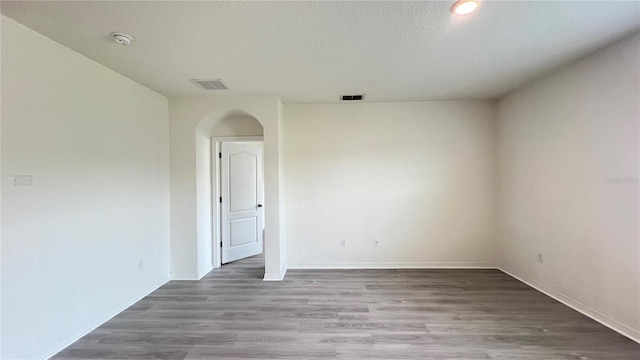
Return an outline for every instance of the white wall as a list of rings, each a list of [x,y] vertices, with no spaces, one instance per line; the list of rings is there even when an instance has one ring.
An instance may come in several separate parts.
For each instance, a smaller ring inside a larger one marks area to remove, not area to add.
[[[166,98],[3,16],[2,21],[2,189],[2,355],[3,359],[43,358],[52,354],[167,281],[169,274],[168,102]],[[13,174],[33,175],[33,187],[13,187],[8,181]],[[139,260],[145,262],[139,270]]]
[[[212,266],[211,261],[211,184],[210,169],[207,160],[208,148],[206,138],[219,122],[233,115],[249,116],[259,121],[263,128],[264,140],[265,206],[265,280],[281,279],[284,274],[284,268],[280,254],[284,245],[280,230],[282,225],[280,217],[282,198],[280,142],[284,136],[279,119],[278,108],[279,100],[277,96],[204,96],[202,97],[174,98],[170,99],[171,199],[171,265],[172,277],[176,279],[193,279],[203,277]]]
[[[236,137],[247,136],[252,137],[259,136],[263,136],[263,129],[259,122],[255,119],[253,117],[240,115],[234,115],[225,118],[216,123],[209,132],[209,136],[224,137]]]
[[[640,36],[637,35],[558,71],[509,95],[499,103],[499,143],[500,233],[503,265],[505,269],[636,339],[640,339],[640,243],[639,223],[640,101]],[[543,263],[537,263],[537,253],[543,253]]]
[[[288,267],[376,267],[495,266],[495,207],[494,161],[495,107],[494,102],[445,101],[433,102],[286,105],[286,170]],[[379,239],[379,247],[373,247],[373,238]],[[341,238],[346,239],[346,247],[339,246]]]
[[[278,98],[277,105],[277,121],[279,140],[277,144],[278,150],[278,161],[281,166],[279,166],[278,179],[277,181],[279,190],[278,197],[278,206],[279,236],[281,245],[278,250],[279,273],[277,278],[274,273],[268,277],[272,280],[283,279],[288,267],[287,261],[286,232],[286,183],[285,150],[286,143],[285,136],[285,109],[281,99]],[[274,251],[269,255],[272,257],[276,256]]]
[[[2,283],[1,279],[2,259],[2,193],[1,189],[4,182],[4,177],[2,171],[1,161],[2,157],[2,94],[2,87],[0,84],[0,359],[2,356],[3,351],[2,340]],[[2,28],[1,23],[3,19],[0,15],[0,53],[1,51],[1,46]],[[2,78],[1,71],[2,67],[1,65],[2,61],[2,57],[0,55],[0,79]]]

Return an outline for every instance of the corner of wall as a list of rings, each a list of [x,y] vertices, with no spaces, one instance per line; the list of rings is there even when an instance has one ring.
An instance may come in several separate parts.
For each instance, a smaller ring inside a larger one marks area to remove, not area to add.
[[[497,140],[498,232],[500,269],[514,277],[637,342],[640,338],[640,269],[637,265],[640,254],[638,218],[638,151],[640,140],[638,135],[640,111],[638,104],[639,90],[640,34],[636,33],[519,88],[499,100],[497,111]]]
[[[526,275],[515,270],[504,264],[500,264],[498,269],[508,275],[520,281],[550,297],[588,317],[625,336],[640,344],[640,331],[635,329],[620,322],[603,313],[598,311],[583,304],[562,292],[554,289],[546,285],[541,283]]]
[[[284,280],[285,275],[287,270],[286,266],[281,272],[277,273],[265,273],[263,280],[264,281],[280,281]]]

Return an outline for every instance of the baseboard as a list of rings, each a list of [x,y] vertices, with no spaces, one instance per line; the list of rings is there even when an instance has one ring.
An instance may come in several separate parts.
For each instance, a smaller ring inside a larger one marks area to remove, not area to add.
[[[209,267],[202,272],[199,272],[198,277],[197,275],[197,280],[199,280],[203,278],[205,276],[210,272],[213,270],[213,265],[210,265]]]
[[[265,273],[263,280],[264,281],[281,281],[284,279],[287,269],[285,268],[283,272],[279,273]]]
[[[184,280],[198,280],[200,279],[197,273],[171,273],[170,275],[170,279],[173,280],[179,280],[177,281]]]
[[[33,355],[32,359],[48,359],[75,342],[84,336],[88,334],[129,307],[142,299],[168,282],[167,280],[158,283],[143,291],[143,295],[135,297],[119,305],[112,308],[107,311],[95,321],[94,321],[84,329],[80,330],[62,338],[42,351]]]
[[[325,263],[317,262],[312,263],[300,263],[288,266],[289,269],[497,269],[496,263],[473,262],[329,262]]]
[[[532,279],[526,275],[509,268],[504,265],[501,265],[497,268],[506,274],[526,284],[554,299],[575,310],[590,318],[640,344],[640,331],[632,328],[615,320],[604,314],[587,306],[572,298],[562,293],[544,285]]]

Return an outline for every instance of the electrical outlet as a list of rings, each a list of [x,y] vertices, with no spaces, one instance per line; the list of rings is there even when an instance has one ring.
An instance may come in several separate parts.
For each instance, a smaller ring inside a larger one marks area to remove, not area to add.
[[[345,239],[341,239],[341,247],[346,247],[346,241]]]
[[[373,245],[374,247],[378,247],[379,245],[379,240],[377,239],[373,239]]]
[[[537,262],[541,263],[545,262],[543,260],[543,255],[542,253],[538,253],[537,256]]]

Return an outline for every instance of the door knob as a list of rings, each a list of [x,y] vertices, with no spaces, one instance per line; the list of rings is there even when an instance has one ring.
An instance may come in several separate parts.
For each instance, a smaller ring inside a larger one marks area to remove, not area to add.
[[[264,206],[262,204],[258,204],[257,207],[260,208]]]

